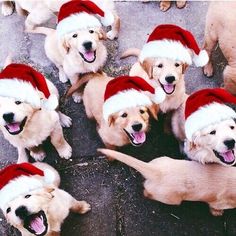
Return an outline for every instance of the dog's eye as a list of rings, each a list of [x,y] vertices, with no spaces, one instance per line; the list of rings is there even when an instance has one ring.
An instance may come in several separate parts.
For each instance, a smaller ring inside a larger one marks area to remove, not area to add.
[[[215,135],[216,133],[216,131],[214,130],[210,132],[211,135]]]
[[[162,68],[163,66],[163,64],[159,64],[158,67],[158,68]]]
[[[19,105],[23,102],[19,101],[15,101],[16,106],[17,105]]]
[[[31,195],[26,195],[25,197],[26,199],[31,197]]]
[[[175,63],[175,67],[179,67],[181,65],[179,63]]]
[[[230,129],[234,129],[234,126],[230,126]]]
[[[141,109],[140,108],[140,113],[143,114],[145,113],[145,111]]]
[[[125,118],[129,115],[127,113],[123,113],[121,116],[123,118]]]
[[[11,208],[9,206],[6,211],[7,215],[10,211],[11,213]]]
[[[77,38],[78,35],[77,34],[73,34],[72,38],[73,36],[73,38]]]
[[[94,32],[94,30],[89,30],[89,33],[93,34]]]

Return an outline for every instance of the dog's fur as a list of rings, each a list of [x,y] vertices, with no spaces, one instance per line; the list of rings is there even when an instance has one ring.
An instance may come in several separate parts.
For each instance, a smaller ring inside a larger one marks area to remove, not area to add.
[[[87,212],[91,209],[90,205],[84,201],[78,201],[74,198],[68,193],[63,190],[58,188],[60,183],[60,178],[56,170],[46,164],[42,163],[34,163],[35,166],[43,170],[50,169],[54,172],[57,177],[54,183],[43,188],[32,191],[23,196],[20,196],[8,203],[3,212],[8,222],[9,223],[16,228],[21,232],[22,236],[31,236],[36,235],[29,232],[24,226],[24,224],[28,216],[39,213],[40,211],[44,211],[47,220],[48,226],[48,230],[45,236],[59,236],[61,229],[61,225],[65,219],[68,215],[70,211],[77,213],[83,214]],[[20,207],[26,207],[26,212],[22,213],[20,217],[16,215],[16,210]],[[30,177],[39,179],[42,177]],[[7,208],[9,212],[7,214]]]
[[[223,214],[224,209],[231,209],[236,207],[236,169],[233,167],[226,167],[217,164],[203,165],[194,161],[181,160],[177,160],[167,157],[163,157],[157,158],[148,163],[139,160],[127,155],[112,150],[102,149],[97,150],[106,155],[122,162],[134,168],[138,171],[145,177],[144,188],[144,196],[150,199],[159,201],[166,204],[173,205],[180,205],[182,201],[200,201],[208,203],[210,208],[211,213],[215,216],[219,216]]]
[[[225,153],[226,151],[233,150],[233,155],[236,155],[236,146],[232,149],[227,148],[227,146],[223,143],[228,140],[232,140],[236,141],[236,131],[235,122],[233,119],[229,119],[216,124],[211,125],[199,131],[195,132],[192,142],[188,140],[185,141],[185,145],[184,150],[188,157],[199,162],[203,164],[208,163],[218,163],[227,166],[235,164],[236,160],[235,158],[233,163],[228,164],[218,157],[216,156],[215,152],[220,153]]]
[[[236,2],[232,1],[226,2],[214,1],[210,3],[206,18],[204,48],[207,52],[210,57],[214,48],[218,44],[222,52],[228,63],[228,64],[224,70],[223,74],[224,82],[224,87],[230,92],[236,96],[236,45],[235,41],[236,33],[236,16],[235,14]],[[209,61],[207,65],[204,68],[204,73],[207,77],[211,77],[213,74],[213,68],[212,61]]]
[[[33,31],[36,27],[45,23],[59,12],[60,7],[65,3],[70,0],[42,0],[38,1],[32,0],[13,0],[15,1],[0,0],[2,3],[2,14],[6,16],[10,15],[14,12],[14,7],[13,3],[14,1],[17,13],[21,15],[28,15],[25,21],[26,31]],[[112,29],[107,34],[108,38],[112,40],[118,37],[120,26],[120,20],[115,10],[114,4],[112,0],[91,0],[96,4],[103,10],[110,10],[113,14],[115,19],[113,24],[111,25]]]

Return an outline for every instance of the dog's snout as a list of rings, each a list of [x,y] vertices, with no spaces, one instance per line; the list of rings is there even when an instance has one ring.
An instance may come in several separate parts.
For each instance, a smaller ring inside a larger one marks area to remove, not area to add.
[[[23,219],[28,216],[28,212],[29,213],[26,207],[25,206],[22,206],[18,207],[15,211],[16,216],[20,218],[21,219]]]
[[[168,83],[173,83],[175,80],[175,76],[166,76],[165,79]]]
[[[230,140],[225,140],[224,142],[225,146],[229,149],[233,149],[235,146],[235,140],[233,139],[228,139]]]
[[[14,113],[10,112],[12,113],[7,113],[3,114],[3,118],[6,122],[10,122],[9,123],[13,121],[14,117]]]
[[[137,132],[141,130],[143,125],[141,123],[137,123],[137,124],[132,125],[132,129]]]
[[[86,50],[91,50],[92,48],[92,42],[91,41],[87,41],[83,43],[83,45]]]

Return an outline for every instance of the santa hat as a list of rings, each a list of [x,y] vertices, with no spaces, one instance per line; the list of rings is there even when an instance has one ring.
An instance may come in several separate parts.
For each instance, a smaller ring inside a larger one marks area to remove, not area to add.
[[[5,208],[6,204],[21,195],[27,194],[31,191],[53,184],[56,178],[56,176],[52,170],[48,169],[42,170],[29,163],[23,163],[19,164],[13,164],[8,166],[0,171],[0,207],[1,209]]]
[[[90,1],[82,0],[73,0],[75,1],[70,1],[62,5],[62,6],[59,11],[57,28],[56,29],[59,36],[63,36],[65,34],[69,33],[82,29],[86,29],[92,27],[101,27],[102,25],[107,26],[111,25],[114,21],[114,17],[112,13],[113,12],[107,11],[105,12],[101,9],[94,3]]]
[[[193,134],[198,131],[210,125],[215,124],[224,120],[232,119],[236,119],[236,114],[234,110],[228,106],[223,103],[227,103],[236,104],[236,97],[231,94],[225,90],[220,88],[213,89],[204,89],[196,92],[189,97],[186,102],[185,113],[185,133],[188,140],[192,141]]]
[[[0,74],[0,96],[14,98],[19,101],[31,104],[34,108],[38,109],[43,107],[44,108],[53,110],[57,108],[58,104],[58,100],[56,95],[50,93],[45,79],[43,75],[35,70],[31,67],[27,65],[21,64],[9,64]]]
[[[164,24],[165,25],[160,25],[156,27],[149,37],[141,52],[140,57],[140,61],[143,62],[147,58],[154,57],[169,58],[173,60],[180,61],[191,65],[193,61],[196,66],[203,66],[207,64],[209,59],[207,52],[204,50],[200,50],[198,45],[192,33],[176,25]],[[193,55],[193,59],[192,57],[191,53]]]
[[[130,107],[143,106],[151,106],[153,102],[158,104],[164,101],[166,95],[165,95],[164,91],[160,88],[155,89],[148,83],[143,79],[139,77],[122,76],[116,78],[112,80],[107,84],[104,96],[103,113],[103,117],[107,122],[110,115],[119,111]],[[151,96],[149,96],[144,92],[149,92]]]

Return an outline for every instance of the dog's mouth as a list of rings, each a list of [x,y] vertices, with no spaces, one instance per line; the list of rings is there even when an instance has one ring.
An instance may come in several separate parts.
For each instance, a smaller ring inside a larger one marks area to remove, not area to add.
[[[160,81],[161,86],[166,94],[171,95],[173,93],[174,93],[176,85],[174,84],[162,84]]]
[[[43,236],[47,233],[48,227],[47,219],[45,214],[44,211],[39,211],[41,212],[27,216],[24,221],[24,228],[28,230],[31,233],[38,236]]]
[[[16,135],[22,132],[26,123],[27,117],[25,117],[22,122],[16,122],[8,123],[8,124],[4,126],[8,132],[12,135]]]
[[[214,150],[213,149],[215,156],[216,154],[216,157],[220,159],[220,161],[227,165],[232,165],[235,161],[235,157],[234,150],[229,150],[225,152],[221,152],[221,153]]]
[[[96,50],[94,51],[87,51],[83,53],[81,52],[79,52],[80,56],[82,57],[85,62],[89,63],[93,63],[96,59]]]
[[[125,128],[124,130],[125,132],[133,146],[141,146],[146,140],[146,133],[144,131],[129,133]]]

